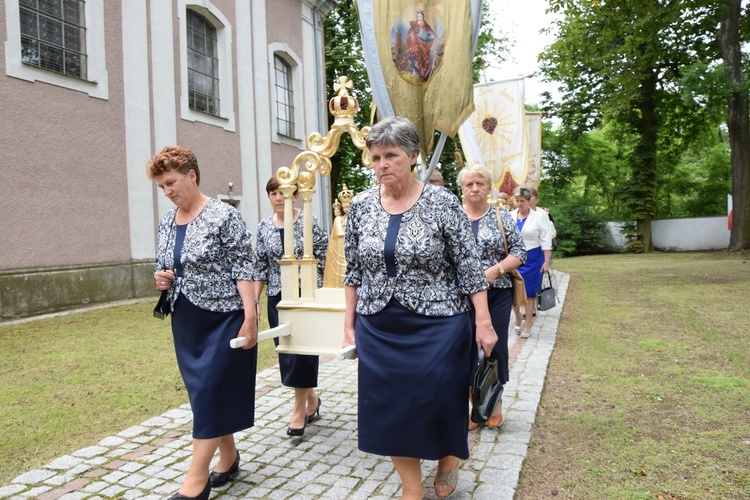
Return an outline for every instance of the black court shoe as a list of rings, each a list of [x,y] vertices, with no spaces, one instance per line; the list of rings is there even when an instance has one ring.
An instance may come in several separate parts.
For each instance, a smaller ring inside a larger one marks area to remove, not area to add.
[[[223,485],[227,483],[230,479],[238,474],[239,470],[240,460],[240,455],[237,451],[237,458],[228,471],[224,472],[218,472],[212,471],[209,477],[210,483],[212,487],[218,487]]]
[[[193,497],[189,497],[178,492],[173,495],[169,500],[208,500],[210,495],[211,489],[211,483],[210,478],[203,491],[198,495]]]
[[[296,428],[288,427],[287,431],[287,435],[290,436],[296,437],[303,436],[305,431],[306,426],[308,422],[308,421],[307,417],[305,420],[302,428]]]
[[[318,402],[317,406],[315,410],[312,414],[308,415],[307,416],[307,424],[312,424],[315,420],[319,418],[320,415],[321,399],[322,398],[318,397]]]

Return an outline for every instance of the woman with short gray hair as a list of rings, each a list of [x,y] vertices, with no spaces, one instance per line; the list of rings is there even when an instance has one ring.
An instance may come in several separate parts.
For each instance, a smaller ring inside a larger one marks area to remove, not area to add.
[[[344,346],[356,345],[359,359],[358,432],[360,450],[390,457],[402,481],[402,499],[421,499],[424,495],[420,460],[438,460],[434,485],[438,498],[449,496],[457,486],[459,461],[469,457],[466,392],[470,382],[470,361],[473,349],[484,349],[488,355],[497,341],[487,307],[487,282],[480,264],[468,220],[457,198],[447,189],[418,181],[412,174],[419,150],[418,134],[414,125],[405,118],[393,117],[378,122],[369,133],[366,142],[379,185],[357,195],[350,206],[345,237],[346,258]],[[469,312],[471,301],[476,312],[474,337]]]

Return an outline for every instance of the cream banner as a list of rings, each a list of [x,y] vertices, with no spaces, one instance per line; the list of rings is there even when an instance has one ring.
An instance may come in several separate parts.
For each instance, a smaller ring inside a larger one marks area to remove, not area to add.
[[[528,148],[528,169],[524,184],[529,185],[538,186],[540,182],[541,172],[542,133],[542,112],[528,112],[526,115],[526,141]]]
[[[499,188],[507,184],[523,184],[528,176],[528,157],[529,151],[525,140],[526,128],[523,92],[523,78],[518,79],[474,85],[474,100],[475,110],[459,129],[459,137],[468,164],[481,163],[490,170],[493,176],[493,185]]]

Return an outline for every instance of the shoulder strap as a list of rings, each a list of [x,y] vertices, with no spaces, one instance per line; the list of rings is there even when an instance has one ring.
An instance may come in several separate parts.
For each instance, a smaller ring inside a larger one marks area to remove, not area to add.
[[[503,238],[505,254],[507,256],[509,255],[506,237],[504,228],[500,212],[499,207],[496,206],[495,209],[497,221],[501,234]]]

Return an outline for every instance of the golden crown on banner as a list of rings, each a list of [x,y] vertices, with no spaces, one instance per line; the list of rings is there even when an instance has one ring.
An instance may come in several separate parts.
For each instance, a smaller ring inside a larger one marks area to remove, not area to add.
[[[342,204],[345,203],[351,203],[354,196],[354,192],[348,188],[344,182],[342,185],[342,190],[338,194],[338,198]]]

